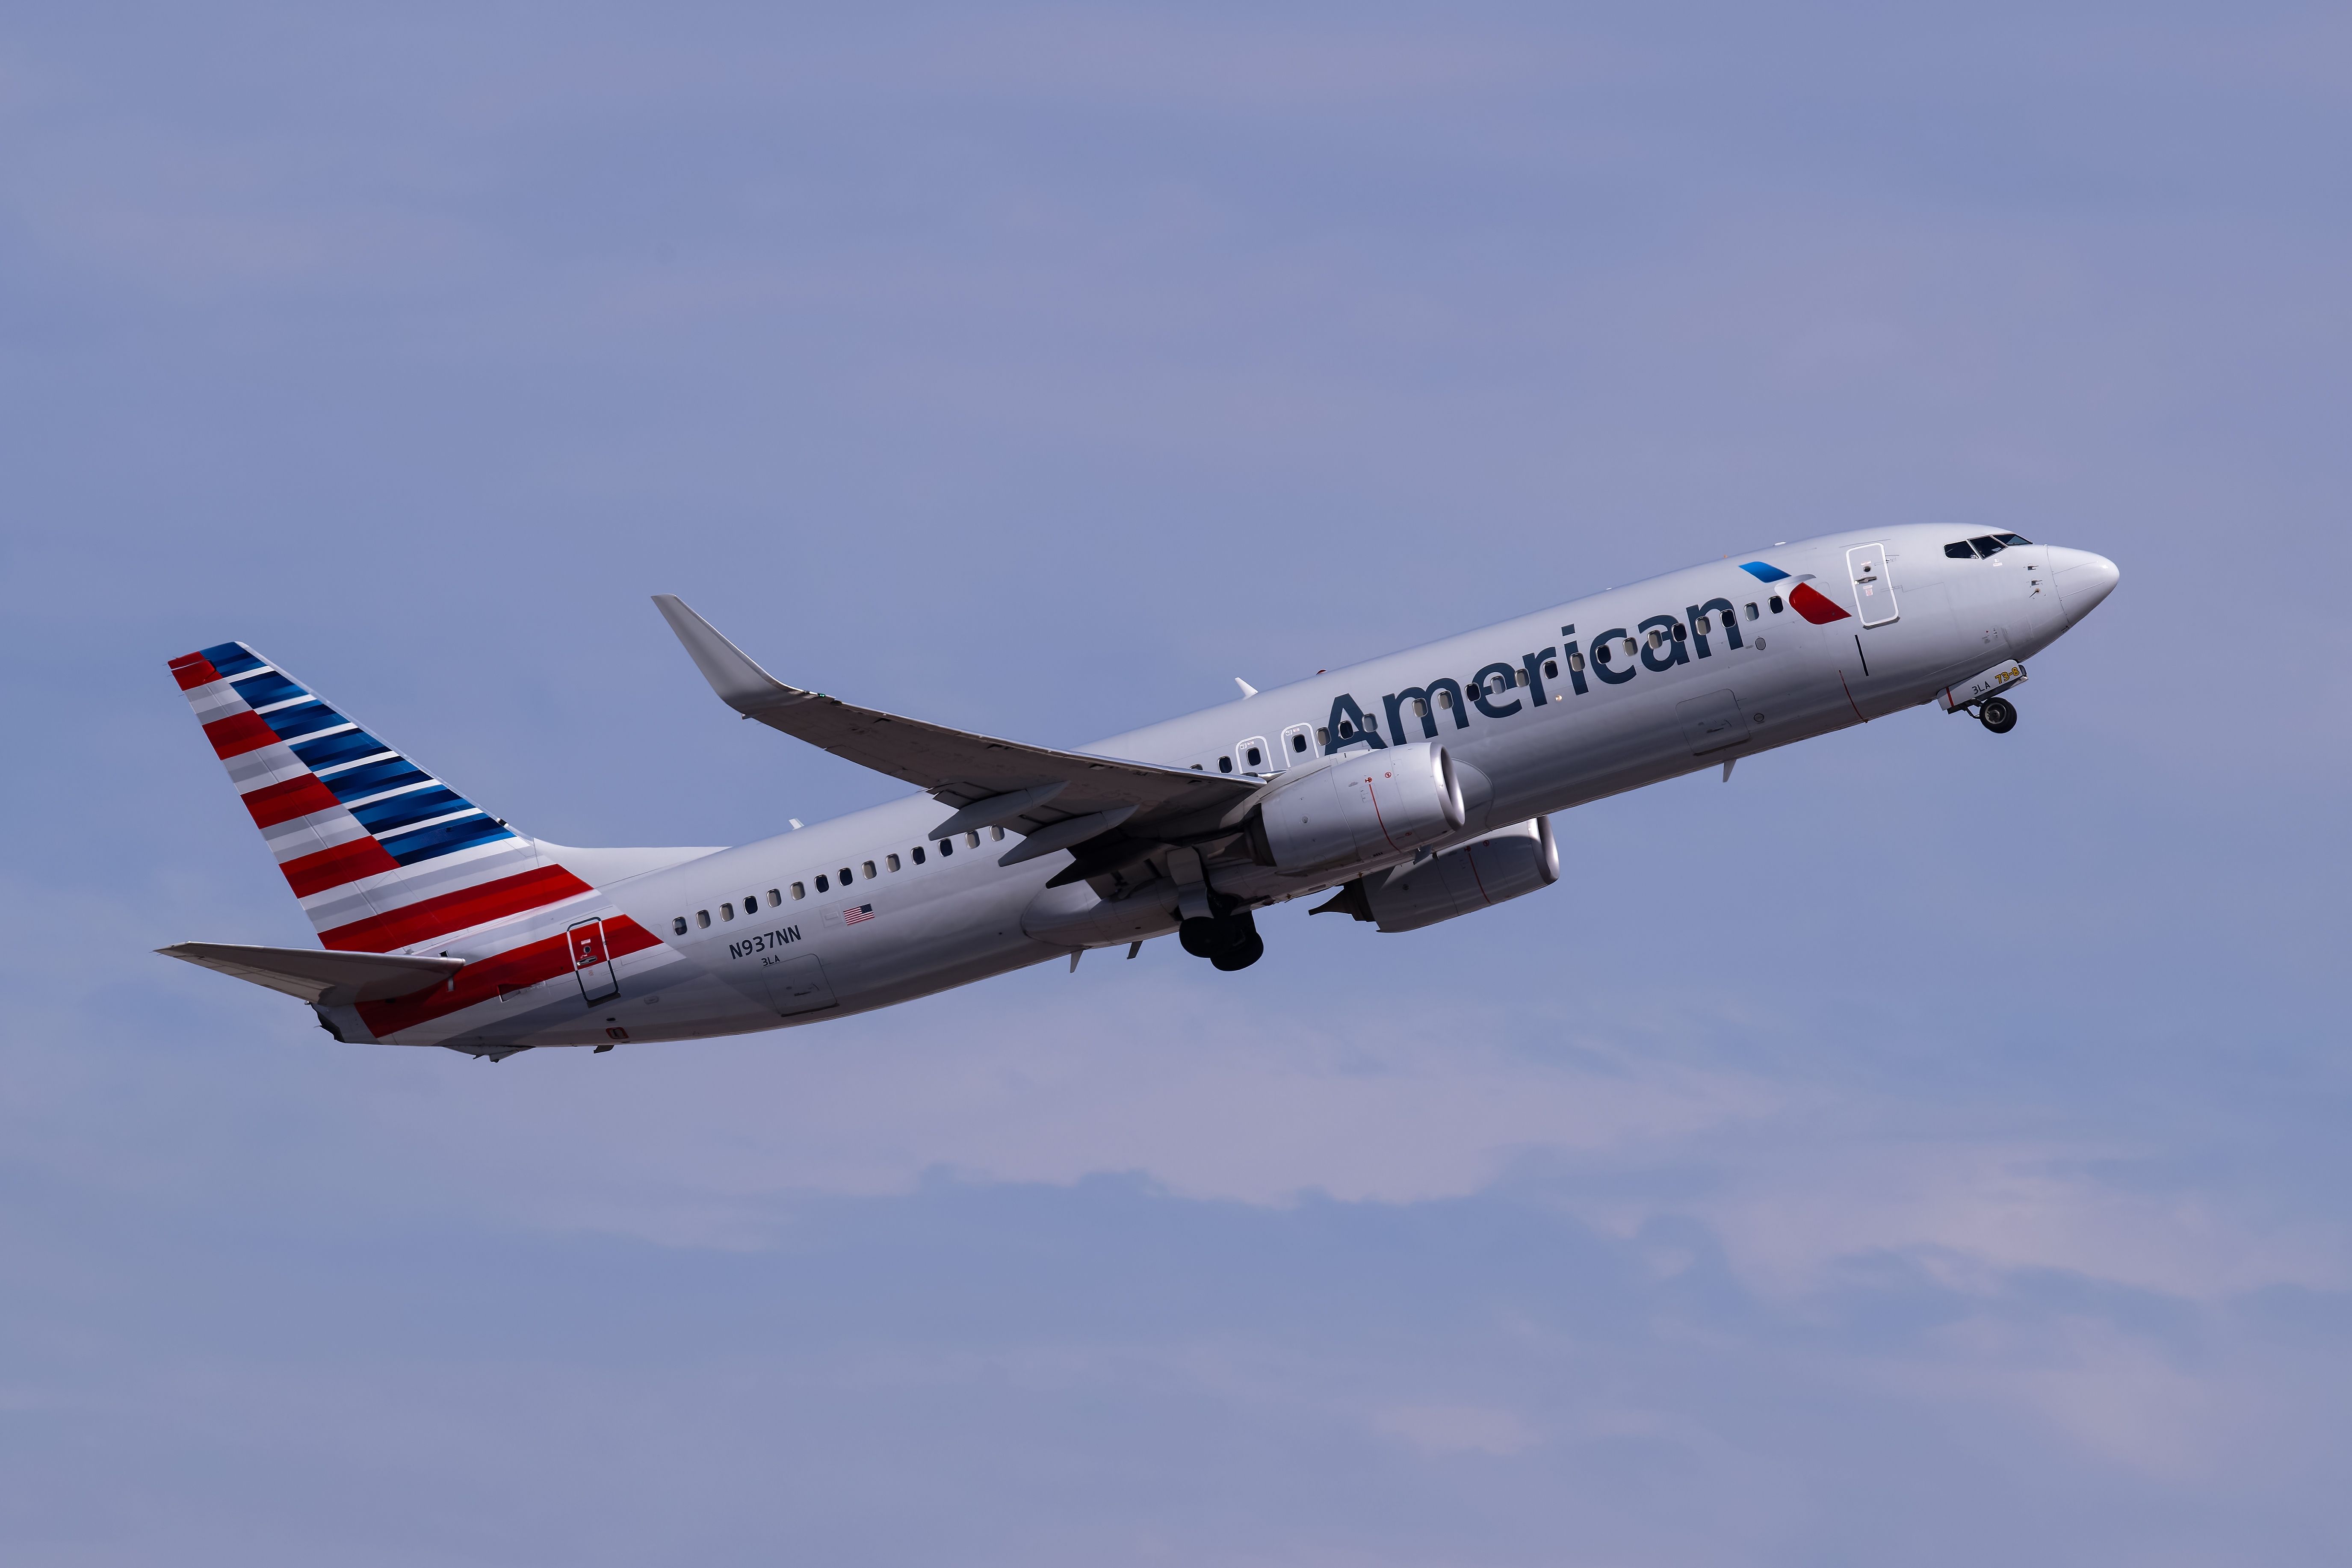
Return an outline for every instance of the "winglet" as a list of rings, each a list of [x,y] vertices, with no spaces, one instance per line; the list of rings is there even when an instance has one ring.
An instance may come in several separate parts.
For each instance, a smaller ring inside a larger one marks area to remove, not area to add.
[[[811,694],[778,681],[674,595],[655,595],[652,599],[716,694],[730,706],[748,717],[805,700]]]

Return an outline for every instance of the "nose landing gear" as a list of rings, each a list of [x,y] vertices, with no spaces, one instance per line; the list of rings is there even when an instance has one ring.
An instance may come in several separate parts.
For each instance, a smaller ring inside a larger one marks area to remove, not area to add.
[[[2005,733],[2013,728],[2017,721],[2017,711],[2012,703],[2001,697],[1990,697],[1978,706],[1977,716],[1985,728],[1996,734]]]
[[[1215,969],[1229,972],[1247,968],[1264,955],[1265,946],[1251,912],[1244,910],[1234,914],[1183,920],[1178,931],[1180,943],[1188,953],[1209,959]]]

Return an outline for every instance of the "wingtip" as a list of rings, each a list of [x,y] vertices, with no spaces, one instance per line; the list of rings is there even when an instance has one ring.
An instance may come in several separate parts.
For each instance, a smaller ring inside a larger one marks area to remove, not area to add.
[[[656,594],[651,598],[717,696],[747,716],[782,701],[797,700],[802,695],[797,689],[777,680],[676,595]]]

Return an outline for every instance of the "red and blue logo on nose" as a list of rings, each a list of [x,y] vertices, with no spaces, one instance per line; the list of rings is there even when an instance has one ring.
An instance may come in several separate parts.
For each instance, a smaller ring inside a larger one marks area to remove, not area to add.
[[[1809,581],[1800,579],[1787,594],[1789,605],[1811,624],[1823,625],[1849,617],[1849,614],[1813,588]],[[1788,579],[1790,574],[1764,562],[1754,561],[1742,563],[1742,569],[1764,583],[1769,584]]]

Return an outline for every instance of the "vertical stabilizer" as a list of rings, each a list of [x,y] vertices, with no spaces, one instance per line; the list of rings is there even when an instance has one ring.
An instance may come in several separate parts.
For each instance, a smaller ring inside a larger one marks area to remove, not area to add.
[[[169,661],[171,669],[325,948],[379,952],[412,948],[592,893],[588,882],[541,855],[536,846],[357,723],[246,645],[232,641]]]

